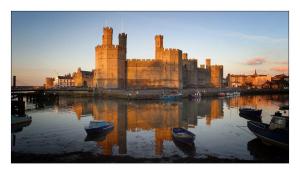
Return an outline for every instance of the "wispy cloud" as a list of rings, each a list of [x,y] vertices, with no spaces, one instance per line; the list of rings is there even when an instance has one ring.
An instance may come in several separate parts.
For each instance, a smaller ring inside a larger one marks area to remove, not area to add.
[[[271,63],[278,64],[285,64],[283,65],[288,64],[288,61],[286,60],[282,60],[284,61],[274,61]]]
[[[274,71],[284,73],[284,72],[288,72],[288,66],[274,66],[276,67],[272,67],[271,70]]]
[[[260,65],[266,62],[266,58],[262,57],[255,57],[253,58],[252,58],[246,61],[246,64],[249,65]]]
[[[254,35],[248,34],[237,32],[232,32],[228,34],[230,35],[229,36],[239,37],[239,38],[243,39],[250,40],[258,42],[276,43],[279,43],[286,42],[289,40],[286,38],[279,38],[267,36],[259,35]]]

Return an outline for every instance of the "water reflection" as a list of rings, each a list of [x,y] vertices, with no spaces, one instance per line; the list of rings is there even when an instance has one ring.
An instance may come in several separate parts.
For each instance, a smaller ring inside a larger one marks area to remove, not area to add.
[[[150,130],[154,132],[155,152],[156,155],[161,155],[163,150],[163,145],[164,141],[172,141],[172,137],[171,128],[176,127],[194,128],[197,124],[197,118],[206,118],[206,125],[211,125],[214,119],[221,119],[223,116],[223,101],[218,99],[206,100],[202,100],[195,102],[191,102],[187,100],[180,102],[145,101],[129,101],[131,102],[120,100],[90,100],[74,99],[74,103],[72,105],[73,110],[79,120],[87,115],[91,114],[94,120],[104,120],[113,122],[115,128],[107,135],[105,139],[97,142],[97,143],[103,150],[103,154],[111,156],[113,147],[117,146],[119,150],[119,154],[126,154],[127,152],[126,142],[127,132],[150,131]],[[69,103],[64,100],[63,104]]]
[[[63,113],[69,115],[73,113],[74,117],[81,126],[73,127],[74,141],[76,136],[76,146],[81,146],[78,137],[83,135],[82,143],[94,143],[93,145],[101,150],[101,154],[108,155],[114,155],[125,154],[133,156],[153,157],[162,155],[167,156],[182,154],[190,156],[197,156],[210,153],[238,158],[244,158],[248,159],[252,157],[262,158],[252,150],[257,150],[259,145],[251,149],[252,143],[247,143],[256,137],[248,131],[240,128],[246,125],[246,120],[238,116],[238,107],[245,106],[251,106],[263,109],[265,116],[277,110],[279,105],[288,102],[288,95],[274,95],[272,96],[243,96],[232,98],[205,98],[193,101],[185,100],[173,102],[153,101],[104,100],[92,98],[66,98],[60,97],[59,101],[54,104],[52,115],[59,115]],[[104,134],[97,137],[86,137],[82,123],[84,121],[95,120],[105,120],[114,123],[114,129]],[[186,147],[173,141],[171,131],[172,127],[182,127],[187,128],[196,134],[196,138],[194,146]],[[28,134],[23,134],[29,139],[35,137]],[[225,146],[218,146],[218,141],[222,144]],[[36,118],[39,117],[40,113],[36,113]],[[61,137],[69,136],[65,134]],[[55,119],[50,117],[46,119]],[[82,148],[88,145],[84,144]],[[49,125],[54,127],[57,125]],[[92,144],[88,144],[89,148]],[[68,120],[63,120],[67,123]],[[37,132],[40,130],[33,130]],[[261,154],[261,152],[256,153]]]

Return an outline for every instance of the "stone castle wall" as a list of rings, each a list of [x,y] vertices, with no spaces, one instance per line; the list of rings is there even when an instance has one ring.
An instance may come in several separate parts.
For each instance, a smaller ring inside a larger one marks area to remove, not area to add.
[[[102,44],[95,47],[96,67],[94,77],[94,84],[96,88],[103,88],[107,89],[112,88],[117,89],[132,88],[136,89],[157,88],[167,88],[180,89],[184,88],[204,86],[208,84],[213,84],[214,87],[220,87],[222,83],[223,73],[223,67],[221,66],[210,65],[210,59],[206,61],[207,63],[206,68],[197,68],[197,59],[188,59],[187,54],[178,49],[170,48],[164,48],[163,35],[155,35],[155,58],[146,60],[126,59],[127,41],[127,35],[124,33],[119,34],[119,45],[113,45],[112,41],[113,37],[113,33],[112,28],[106,27],[103,29]]]
[[[223,66],[221,65],[211,65],[210,68],[210,73],[211,79],[210,78],[211,85],[214,87],[218,87],[216,88],[222,87],[223,73]]]

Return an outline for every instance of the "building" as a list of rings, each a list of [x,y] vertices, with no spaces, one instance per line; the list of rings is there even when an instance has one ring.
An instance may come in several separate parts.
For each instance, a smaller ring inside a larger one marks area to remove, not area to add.
[[[95,47],[95,60],[94,87],[106,89],[152,89],[159,89],[163,88],[176,89],[205,86],[220,87],[222,86],[223,71],[223,65],[210,65],[210,59],[207,59],[207,67],[197,67],[197,59],[188,59],[187,53],[182,53],[181,49],[168,48],[164,48],[163,35],[155,35],[155,57],[151,59],[127,59],[127,34],[123,33],[119,34],[119,45],[114,45],[112,41],[113,39],[113,29],[109,27],[103,27],[102,44]]]
[[[46,77],[45,81],[45,85],[44,85],[46,89],[53,88],[54,86],[54,84],[55,78],[50,77]]]
[[[74,84],[77,87],[91,87],[93,86],[93,82],[94,72],[92,71],[82,71],[81,68],[79,68],[76,70],[78,71],[73,74]]]
[[[280,75],[276,75],[271,78],[271,81],[267,81],[263,86],[264,88],[279,89],[288,89],[289,87],[289,76],[288,76],[284,74],[278,74]]]
[[[56,77],[54,83],[56,88],[57,87],[74,87],[75,85],[73,77],[72,78],[71,74],[67,74],[69,75],[59,76]]]
[[[263,88],[264,84],[268,81],[271,81],[271,76],[262,74],[257,74],[256,69],[253,75],[238,75],[228,74],[227,78],[228,86],[229,87],[236,87],[253,88]]]

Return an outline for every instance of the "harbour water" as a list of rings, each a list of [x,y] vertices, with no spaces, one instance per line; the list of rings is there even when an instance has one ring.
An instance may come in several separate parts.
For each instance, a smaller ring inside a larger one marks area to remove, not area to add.
[[[206,158],[210,156],[227,159],[256,160],[268,161],[276,159],[284,161],[288,161],[288,151],[283,151],[268,147],[261,143],[251,131],[247,127],[247,120],[239,116],[239,107],[250,106],[262,109],[262,122],[269,123],[271,119],[271,115],[283,104],[288,104],[288,95],[257,95],[253,96],[241,96],[226,98],[203,98],[195,100],[191,100],[185,99],[177,101],[169,101],[167,102],[156,100],[147,101],[139,100],[132,101],[128,100],[113,100],[90,98],[82,98],[60,97],[58,101],[52,104],[46,104],[42,109],[34,109],[32,104],[26,102],[26,114],[32,117],[32,122],[21,130],[16,131],[12,131],[12,152],[32,154],[62,154],[82,152],[112,156],[129,156],[135,158],[183,158],[192,156],[194,158]],[[94,139],[89,139],[86,134],[84,127],[88,125],[91,120],[104,120],[113,122],[115,128],[104,136]],[[171,127],[184,127],[196,135],[194,147],[190,148],[183,147],[172,140]]]

